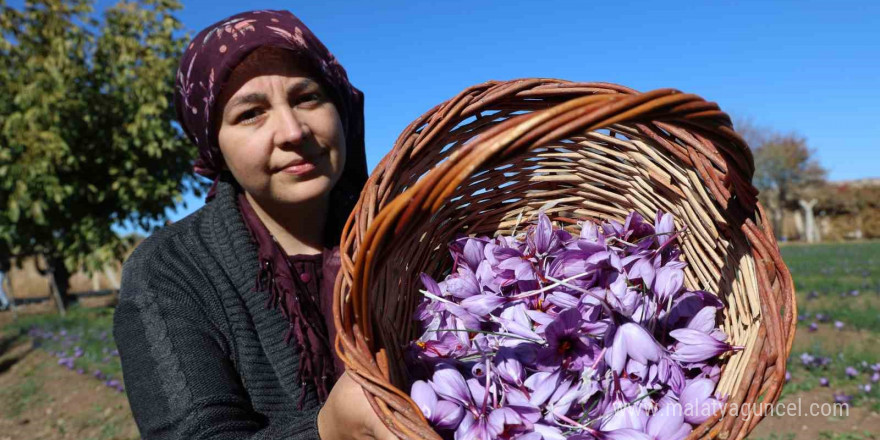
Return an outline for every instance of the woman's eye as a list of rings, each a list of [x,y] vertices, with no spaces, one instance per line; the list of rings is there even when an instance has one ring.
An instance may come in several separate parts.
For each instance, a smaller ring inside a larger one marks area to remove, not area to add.
[[[319,93],[308,93],[300,96],[295,100],[296,105],[303,104],[315,103],[321,100],[321,96]]]
[[[236,119],[236,123],[248,124],[254,122],[261,113],[260,109],[250,109],[240,114]]]

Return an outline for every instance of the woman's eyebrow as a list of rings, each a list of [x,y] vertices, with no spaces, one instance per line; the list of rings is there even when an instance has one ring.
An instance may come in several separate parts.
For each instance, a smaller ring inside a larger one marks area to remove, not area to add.
[[[267,95],[262,93],[252,93],[246,95],[237,97],[231,101],[227,107],[229,109],[246,104],[251,104],[265,102],[268,100]],[[287,92],[288,95],[294,94],[302,91],[310,87],[316,83],[312,80],[307,78],[288,87]]]
[[[229,109],[242,105],[247,104],[251,104],[263,102],[267,101],[267,96],[262,93],[254,93],[246,95],[237,97],[231,101],[227,107]]]

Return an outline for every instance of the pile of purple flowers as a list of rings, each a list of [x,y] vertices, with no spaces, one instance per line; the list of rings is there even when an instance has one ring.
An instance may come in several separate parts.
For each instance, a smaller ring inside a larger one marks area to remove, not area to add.
[[[742,348],[731,346],[715,321],[724,304],[711,292],[685,290],[679,238],[671,214],[658,212],[652,224],[633,211],[624,222],[582,223],[579,237],[556,227],[542,211],[536,222],[519,235],[495,237],[460,237],[449,245],[455,265],[441,283],[422,273],[425,300],[417,307],[416,316],[425,331],[409,348],[408,364],[414,379],[410,394],[437,432],[456,440],[518,439],[522,440],[599,439],[681,439],[723,407],[724,398],[713,396],[721,371],[721,355]]]

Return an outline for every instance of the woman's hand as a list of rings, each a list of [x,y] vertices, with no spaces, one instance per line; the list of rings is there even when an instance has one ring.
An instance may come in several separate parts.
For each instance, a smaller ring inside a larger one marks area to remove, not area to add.
[[[318,416],[318,429],[321,440],[397,440],[374,412],[365,395],[362,387],[345,373],[344,373],[335,384],[330,393]]]

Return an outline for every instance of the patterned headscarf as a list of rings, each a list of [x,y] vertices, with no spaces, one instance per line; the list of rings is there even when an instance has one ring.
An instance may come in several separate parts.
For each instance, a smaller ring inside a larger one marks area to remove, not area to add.
[[[175,105],[179,121],[189,139],[198,146],[199,154],[194,167],[195,172],[215,181],[206,198],[211,200],[223,169],[224,161],[218,143],[217,123],[223,112],[216,103],[231,72],[255,49],[266,46],[284,48],[293,52],[292,62],[308,64],[326,87],[342,119],[346,143],[346,162],[340,178],[330,194],[329,210],[324,240],[325,248],[332,248],[338,244],[342,229],[367,179],[364,137],[363,94],[349,83],[346,72],[329,51],[298,18],[288,11],[261,10],[241,13],[220,21],[199,32],[185,50],[177,72],[175,88]],[[290,323],[287,339],[295,338],[301,350],[300,374],[302,382],[311,381],[316,385],[320,399],[326,398],[328,380],[334,376],[328,333],[318,307],[305,295],[297,295],[297,290],[291,281],[293,277],[284,253],[243,197],[238,200],[246,224],[258,247],[260,270],[254,288],[258,290],[269,289],[269,307],[279,307]]]

